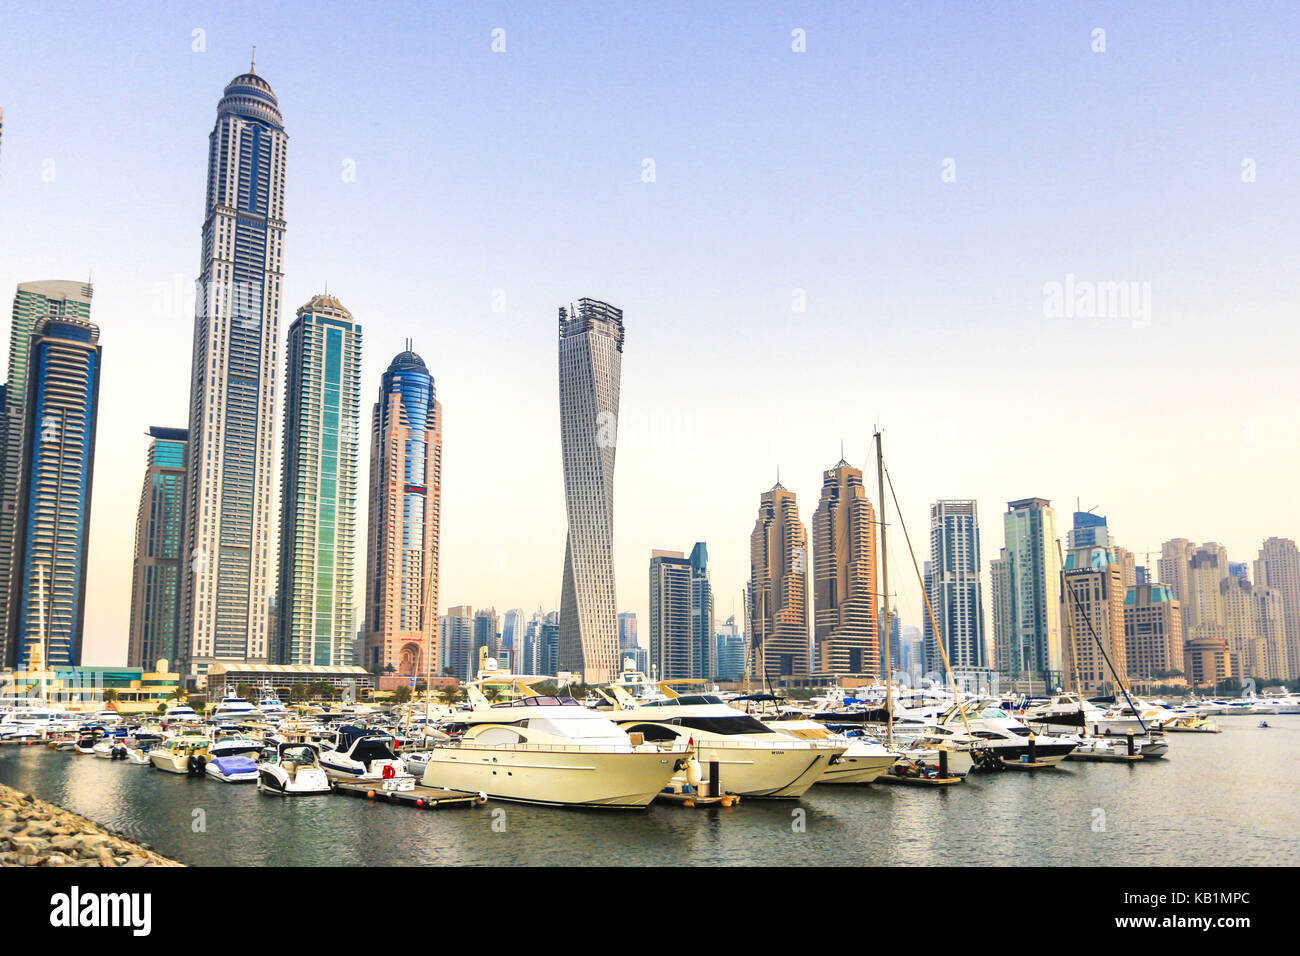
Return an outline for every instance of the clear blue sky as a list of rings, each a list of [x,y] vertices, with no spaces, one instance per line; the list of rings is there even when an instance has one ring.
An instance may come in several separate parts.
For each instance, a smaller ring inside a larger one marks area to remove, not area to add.
[[[927,503],[942,496],[979,499],[986,561],[1002,543],[1000,512],[1012,497],[1052,497],[1064,529],[1076,495],[1109,515],[1119,542],[1139,552],[1172,536],[1222,540],[1234,560],[1251,560],[1265,535],[1299,536],[1294,370],[1300,164],[1297,4],[1122,3],[568,4],[8,4],[0,10],[0,291],[26,280],[94,276],[105,363],[92,526],[87,662],[113,663],[125,654],[131,547],[148,424],[184,425],[208,134],[224,83],[248,67],[249,49],[278,95],[290,137],[285,301],[296,308],[327,282],[365,327],[363,399],[368,410],[383,368],[409,335],[435,374],[446,417],[442,605],[558,606],[564,527],[555,371],[555,308],[586,294],[623,307],[627,329],[615,530],[619,607],[645,614],[649,550],[709,541],[721,617],[740,601],[756,505],[778,467],[809,521],[824,470],[840,456],[865,465],[872,423],[880,420],[914,544],[926,549]],[[1044,285],[1067,279],[1150,283],[1150,324],[1115,318],[1063,319],[1044,315]],[[921,623],[909,564],[896,566],[904,621]],[[506,52],[492,53],[492,29],[505,29]],[[806,31],[806,53],[791,51],[794,29]],[[655,160],[655,183],[641,182],[643,159]],[[1092,52],[1094,28],[1105,29],[1105,53]],[[1242,160],[1254,160],[1255,182],[1242,182]]]

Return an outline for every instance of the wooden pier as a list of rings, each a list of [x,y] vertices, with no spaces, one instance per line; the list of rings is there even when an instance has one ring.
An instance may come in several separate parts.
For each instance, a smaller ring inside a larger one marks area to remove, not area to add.
[[[480,805],[486,802],[486,795],[480,792],[471,792],[428,787],[417,785],[411,790],[385,790],[371,783],[335,782],[332,789],[336,793],[421,808],[436,808]]]

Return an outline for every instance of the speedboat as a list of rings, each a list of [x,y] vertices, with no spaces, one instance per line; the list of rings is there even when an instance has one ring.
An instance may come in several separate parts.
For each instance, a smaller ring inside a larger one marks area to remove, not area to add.
[[[329,793],[331,789],[330,779],[319,761],[319,750],[316,745],[303,742],[282,742],[259,764],[258,789],[283,796],[320,794]]]
[[[203,773],[207,760],[207,752],[210,741],[206,736],[192,734],[177,736],[149,750],[149,758],[153,767],[170,773],[195,775]]]
[[[1038,734],[990,702],[974,700],[950,707],[934,725],[926,729],[916,740],[919,745],[933,747],[945,741],[951,749],[969,751],[977,766],[993,769],[1003,764],[1023,762],[1031,758],[1037,763],[1056,765],[1077,747],[1077,738],[1056,736],[1046,733]]]
[[[226,783],[256,783],[259,779],[258,762],[247,756],[239,755],[214,756],[207,760],[205,770],[207,776]]]
[[[625,731],[647,742],[692,750],[706,774],[710,793],[732,793],[744,797],[798,798],[823,777],[832,760],[849,750],[846,741],[830,739],[796,739],[775,730],[754,717],[731,707],[715,695],[679,695],[661,682],[660,686],[667,696],[661,700],[636,701],[615,685],[610,687],[617,708],[605,713]],[[711,778],[715,767],[721,780]]]
[[[1073,734],[1088,731],[1095,735],[1136,733],[1144,735],[1149,729],[1140,716],[1127,707],[1118,712],[1107,712],[1092,702],[1072,693],[1058,693],[1046,702],[1028,707],[1022,717],[1023,722],[1036,730],[1059,734]]]
[[[263,742],[243,734],[218,732],[207,750],[209,759],[242,755],[259,754],[265,745]]]
[[[496,799],[541,805],[636,809],[647,807],[685,764],[689,753],[683,742],[649,743],[625,732],[605,714],[585,707],[571,697],[535,694],[492,705],[474,685],[468,689],[472,710],[460,716],[465,729],[457,741],[431,748],[422,781],[425,786],[479,792]]]
[[[179,722],[196,722],[200,720],[199,716],[189,705],[182,703],[176,703],[167,706],[162,718],[166,723]]]
[[[334,749],[320,753],[320,763],[331,780],[364,781],[379,782],[384,790],[409,790],[414,788],[415,778],[403,765],[396,753],[393,735],[372,729],[349,724],[336,731]]]

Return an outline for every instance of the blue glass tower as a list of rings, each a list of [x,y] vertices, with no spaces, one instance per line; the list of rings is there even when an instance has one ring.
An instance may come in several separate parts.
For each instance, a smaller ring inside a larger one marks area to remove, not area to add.
[[[15,525],[13,586],[10,614],[8,664],[22,670],[38,652],[45,665],[80,665],[83,628],[86,566],[101,355],[98,326],[81,318],[47,316],[37,322],[30,338],[21,455],[21,479]]]

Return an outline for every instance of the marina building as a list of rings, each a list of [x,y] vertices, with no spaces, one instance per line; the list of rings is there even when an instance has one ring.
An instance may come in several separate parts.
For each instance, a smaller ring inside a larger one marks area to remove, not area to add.
[[[1281,595],[1286,651],[1285,669],[1287,678],[1292,680],[1300,679],[1300,553],[1294,540],[1277,537],[1270,537],[1262,543],[1254,568],[1256,584],[1277,589]]]
[[[805,675],[811,672],[808,611],[807,532],[799,519],[796,496],[778,482],[761,496],[758,517],[751,535],[751,574],[747,592],[749,639],[751,643],[750,661],[754,674],[772,680],[778,677]]]
[[[1284,604],[1281,589],[1251,583],[1232,574],[1220,582],[1229,646],[1236,661],[1234,672],[1242,677],[1252,677],[1263,680],[1288,680]]]
[[[1112,549],[1104,546],[1084,546],[1070,550],[1066,556],[1062,579],[1061,615],[1067,630],[1065,645],[1065,685],[1072,689],[1077,685],[1085,694],[1116,689],[1116,674],[1121,681],[1128,678],[1124,614],[1126,591],[1123,586],[1121,566],[1115,561]]]
[[[876,525],[875,511],[865,492],[862,472],[842,459],[824,473],[820,499],[812,521],[813,549],[813,623],[814,659],[820,672],[843,674],[878,673],[881,666],[875,535]]]
[[[1189,580],[1188,576],[1190,560],[1196,549],[1196,545],[1187,538],[1175,538],[1163,543],[1157,564],[1156,573],[1159,582],[1169,587],[1173,597],[1185,608],[1189,599]]]
[[[442,665],[439,673],[464,681],[472,679],[470,660],[474,653],[474,614],[471,606],[450,607],[439,619],[440,637],[439,661]]]
[[[559,308],[559,395],[567,532],[561,594],[558,669],[582,674],[588,684],[614,679],[619,665],[612,538],[613,520],[613,481],[616,453],[622,356],[625,336],[622,311],[605,302],[582,297],[576,307]]]
[[[274,450],[285,223],[285,178],[288,139],[276,97],[268,83],[251,69],[226,85],[210,137],[195,324],[188,430],[189,436],[182,552],[190,567],[181,576],[178,635],[180,670],[199,685],[215,661],[267,661],[271,651],[272,629],[269,608],[273,592]]]
[[[146,470],[136,524],[130,625],[127,660],[129,666],[144,667],[146,662],[162,659],[174,660],[177,650],[177,602],[183,561],[180,552],[183,505],[184,463],[188,433],[184,428],[150,427]]]
[[[287,701],[291,698],[295,687],[306,687],[312,684],[327,684],[344,699],[360,700],[368,698],[377,687],[381,678],[356,665],[270,665],[259,662],[224,662],[216,662],[208,671],[207,694],[209,701],[219,701],[223,696],[234,695],[242,683],[255,688],[255,693],[272,692]]]
[[[649,575],[650,633],[650,662],[655,676],[662,680],[697,677],[693,665],[691,606],[691,564],[681,551],[654,550],[651,555]]]
[[[274,661],[281,664],[351,665],[356,557],[358,462],[360,451],[360,384],[361,328],[337,298],[323,293],[299,308],[287,335],[281,503],[279,578],[276,605],[278,625]]]
[[[436,642],[442,465],[442,413],[433,378],[421,357],[412,351],[408,340],[407,349],[395,356],[382,378],[378,398],[372,413],[367,556],[364,666],[372,673],[393,673],[399,676],[423,676],[441,673]]]

